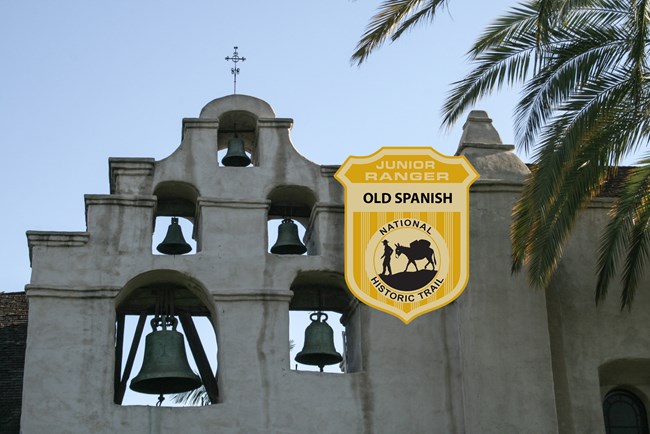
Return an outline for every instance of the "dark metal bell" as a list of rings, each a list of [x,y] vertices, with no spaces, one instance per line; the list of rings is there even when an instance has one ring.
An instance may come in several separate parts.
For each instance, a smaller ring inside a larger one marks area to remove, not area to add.
[[[326,322],[328,315],[322,312],[310,314],[311,323],[306,329],[303,350],[296,355],[295,360],[300,363],[308,365],[319,366],[322,372],[324,366],[342,362],[342,356],[336,351],[333,338],[333,330]],[[321,317],[325,318],[321,321]]]
[[[271,249],[271,253],[278,254],[302,254],[306,252],[306,247],[300,240],[298,234],[298,226],[290,219],[284,219],[278,228],[278,237],[275,243]]]
[[[169,255],[178,255],[190,252],[192,248],[185,240],[183,236],[181,227],[178,223],[178,218],[172,216],[172,221],[168,228],[167,234],[162,242],[157,246],[157,250],[161,253]]]
[[[184,344],[184,336],[175,330],[155,330],[146,336],[144,357],[140,373],[130,382],[130,388],[136,392],[161,395],[191,391],[199,387],[202,383],[200,378],[192,372],[187,359]]]
[[[228,148],[227,153],[221,161],[224,166],[235,167],[244,167],[248,166],[251,162],[251,160],[245,152],[244,144],[243,140],[237,137],[232,137],[228,142]]]

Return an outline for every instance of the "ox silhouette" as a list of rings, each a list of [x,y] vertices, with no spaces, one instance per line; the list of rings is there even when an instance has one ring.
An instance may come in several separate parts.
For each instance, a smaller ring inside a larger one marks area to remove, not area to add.
[[[398,242],[396,245],[396,258],[403,254],[409,259],[404,271],[405,273],[412,262],[417,272],[419,270],[415,261],[426,258],[428,261],[423,268],[424,270],[429,263],[435,271],[436,267],[436,260],[435,255],[429,241],[422,239],[411,242],[409,247],[400,245]]]

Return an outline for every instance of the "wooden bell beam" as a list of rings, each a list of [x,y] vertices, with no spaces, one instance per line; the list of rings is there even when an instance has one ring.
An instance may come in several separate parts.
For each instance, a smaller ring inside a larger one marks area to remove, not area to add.
[[[116,390],[114,403],[121,405],[126,391],[127,382],[132,370],[133,365],[147,317],[147,313],[145,312],[140,315],[135,331],[133,339],[123,374],[118,387]],[[118,362],[116,359],[116,367]]]
[[[179,315],[180,321],[187,338],[191,350],[204,386],[212,404],[218,403],[218,386],[216,378],[212,371],[204,349],[190,314],[182,311]]]
[[[117,404],[117,392],[119,388],[121,381],[121,370],[123,354],[124,334],[125,320],[125,316],[122,312],[117,314],[116,323],[115,363],[114,376],[114,381],[115,401]]]

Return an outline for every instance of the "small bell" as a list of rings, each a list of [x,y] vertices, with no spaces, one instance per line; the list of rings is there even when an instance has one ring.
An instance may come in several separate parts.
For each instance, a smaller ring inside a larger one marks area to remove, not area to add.
[[[227,153],[221,161],[224,166],[235,167],[244,167],[248,166],[251,162],[251,160],[245,152],[244,144],[243,140],[236,136],[232,138],[228,142],[228,148]]]
[[[199,387],[202,383],[199,377],[191,371],[186,355],[183,335],[176,331],[177,320],[173,318],[173,330],[156,330],[156,318],[151,323],[154,331],[146,336],[145,349],[142,366],[139,374],[130,382],[130,388],[136,392],[161,395],[173,393],[180,393],[190,391]]]
[[[300,240],[298,234],[298,227],[292,220],[287,218],[282,221],[278,228],[278,237],[275,243],[271,249],[271,253],[278,254],[303,254],[307,250],[305,246]]]
[[[181,227],[178,223],[178,218],[172,217],[167,233],[163,241],[157,246],[157,250],[161,253],[169,255],[178,255],[190,252],[192,248],[185,240],[183,236]]]
[[[296,355],[295,360],[300,363],[308,365],[319,366],[322,373],[324,365],[330,365],[340,363],[343,358],[335,349],[333,337],[333,330],[327,323],[328,315],[322,312],[318,312],[310,315],[311,323],[306,329],[303,350]],[[323,317],[322,322],[319,320]]]

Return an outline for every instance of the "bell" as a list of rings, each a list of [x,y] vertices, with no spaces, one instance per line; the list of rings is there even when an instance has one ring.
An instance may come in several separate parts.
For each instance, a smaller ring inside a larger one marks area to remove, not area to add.
[[[176,321],[172,330],[155,330],[146,336],[145,349],[142,366],[138,375],[130,382],[130,388],[136,392],[161,395],[191,391],[201,386],[202,381],[190,368],[185,351],[184,336],[175,330]]]
[[[235,167],[244,167],[248,166],[251,162],[251,160],[245,152],[243,140],[235,136],[228,141],[228,148],[227,153],[221,161],[224,166]]]
[[[298,226],[290,219],[284,219],[278,228],[278,237],[275,243],[271,249],[271,253],[278,254],[303,254],[307,250],[305,246],[300,240],[298,234]]]
[[[178,255],[190,252],[192,248],[185,240],[183,236],[181,227],[178,223],[178,218],[172,216],[172,221],[168,228],[167,234],[162,242],[157,246],[157,250],[161,253],[169,255]]]
[[[326,322],[328,315],[322,312],[310,314],[311,323],[306,329],[303,350],[296,355],[295,360],[300,363],[308,365],[319,366],[321,373],[324,366],[342,362],[342,356],[335,349],[333,337],[333,330]],[[321,323],[320,319],[321,317],[325,317]]]

